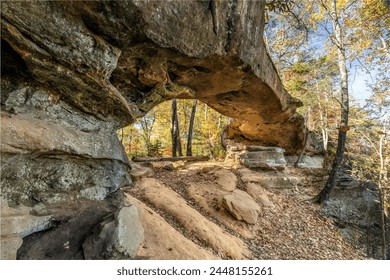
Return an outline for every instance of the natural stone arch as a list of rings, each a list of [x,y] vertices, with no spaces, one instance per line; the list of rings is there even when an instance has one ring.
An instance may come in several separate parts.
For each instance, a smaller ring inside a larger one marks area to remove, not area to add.
[[[295,114],[295,109],[299,102],[290,96],[280,84],[280,92],[276,92],[253,73],[251,66],[233,57],[223,57],[216,55],[201,59],[195,59],[184,56],[164,48],[159,48],[151,44],[143,44],[132,48],[119,59],[117,67],[112,74],[111,83],[127,96],[134,96],[137,91],[142,93],[144,98],[134,101],[140,111],[141,116],[161,102],[174,98],[183,99],[198,99],[224,115],[236,119],[228,128],[227,137],[237,142],[283,147],[293,153],[301,149],[302,139],[302,118]],[[269,62],[274,78],[280,82],[272,63],[267,55],[263,61]],[[128,73],[136,73],[143,73],[137,77],[133,75],[129,77]],[[146,92],[141,91],[146,88]]]
[[[262,36],[264,24],[264,1],[235,0],[214,2],[209,6],[207,1],[134,1],[77,1],[1,2],[2,51],[1,150],[1,198],[10,206],[25,205],[23,209],[44,218],[42,224],[26,224],[12,232],[17,240],[14,244],[17,250],[22,238],[36,231],[60,224],[74,230],[81,223],[86,235],[110,212],[117,213],[125,204],[119,188],[131,185],[130,164],[116,135],[116,129],[129,124],[160,102],[174,98],[197,98],[221,113],[240,119],[228,128],[227,136],[235,141],[280,146],[292,154],[303,146],[303,120],[294,113],[299,103],[286,92],[265,49]],[[78,258],[84,241],[81,236],[77,236],[75,251],[64,251],[62,240],[72,232],[56,228],[51,233],[51,243],[50,254],[53,258]],[[38,253],[33,258],[43,258],[47,252],[34,250],[32,245],[30,253]],[[39,239],[46,241],[44,233]]]
[[[184,6],[179,0],[168,3],[136,1],[129,3],[120,1],[113,3],[85,2],[60,3],[44,2],[30,3],[12,2],[2,3],[2,36],[25,61],[35,80],[41,84],[60,94],[60,98],[71,105],[102,120],[121,126],[128,124],[159,102],[172,98],[197,98],[223,114],[241,119],[241,123],[235,122],[229,130],[228,136],[243,141],[280,146],[293,153],[301,148],[303,140],[302,118],[295,115],[295,109],[300,103],[286,92],[265,49],[262,38],[264,1],[225,1],[217,2],[218,20],[213,20],[213,13],[206,9],[203,1],[186,1]],[[212,22],[218,23],[216,35]]]

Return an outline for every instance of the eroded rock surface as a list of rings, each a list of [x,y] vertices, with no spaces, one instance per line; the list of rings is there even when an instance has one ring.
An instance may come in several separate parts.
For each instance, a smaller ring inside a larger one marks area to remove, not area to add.
[[[136,255],[136,258],[144,259],[167,260],[178,259],[193,260],[220,259],[210,251],[197,245],[192,241],[188,239],[170,225],[169,225],[167,221],[156,212],[137,199],[127,194],[127,199],[139,209],[141,221],[145,231],[145,238]]]
[[[126,201],[124,196],[121,192],[117,192],[101,201],[95,201],[82,198],[77,200],[69,200],[64,203],[50,204],[35,210],[33,213],[38,216],[47,213],[51,213],[50,224],[45,231],[39,231],[29,235],[23,239],[23,243],[17,252],[17,259],[44,259],[59,260],[76,259],[80,260],[85,259],[120,259],[133,258],[139,246],[143,240],[143,229],[139,219],[137,209]]]
[[[297,186],[299,182],[299,178],[295,176],[291,175],[287,173],[286,174],[274,172],[269,172],[261,173],[247,169],[242,168],[237,170],[241,174],[241,178],[245,183],[250,183],[250,182],[259,184],[267,188],[274,189],[279,189],[277,188],[284,189],[293,188]]]
[[[26,71],[39,85],[58,94],[60,99],[81,111],[95,116],[99,119],[121,126],[131,123],[162,101],[174,98],[196,98],[206,103],[221,113],[237,119],[227,130],[228,137],[247,142],[268,143],[294,151],[302,145],[302,119],[295,115],[295,109],[300,103],[286,92],[265,49],[262,36],[264,24],[264,1],[218,1],[214,21],[208,1],[177,1],[129,1],[105,2],[101,1],[51,2],[2,2],[2,37],[5,48],[6,63],[16,59],[24,69],[17,67],[14,71]],[[4,102],[13,98],[14,92],[7,90]]]
[[[132,1],[33,1],[1,1],[1,195],[10,207],[28,206],[33,209],[28,215],[51,216],[45,232],[40,230],[27,236],[17,254],[18,258],[49,259],[84,259],[82,245],[106,216],[118,213],[122,209],[120,188],[132,186],[130,163],[116,134],[117,129],[132,123],[159,103],[174,98],[188,98],[199,99],[223,114],[236,119],[226,130],[226,139],[282,147],[292,154],[301,148],[303,140],[303,121],[294,111],[300,102],[291,97],[284,89],[263,44],[262,31],[264,24],[264,1],[216,1],[212,9],[208,1]],[[15,256],[20,240],[15,235],[13,245],[9,247],[9,256]],[[243,254],[238,253],[234,257],[241,258]]]
[[[222,229],[217,225],[207,219],[196,210],[189,206],[185,200],[181,196],[157,179],[151,178],[143,178],[131,192],[135,194],[155,207],[162,209],[167,215],[175,217],[175,218],[182,227],[183,232],[188,236],[192,236],[193,238],[205,243],[215,251],[223,258],[244,259],[249,258],[249,253],[245,245],[242,240],[230,234]]]
[[[45,215],[39,216],[31,215],[30,212],[33,208],[21,205],[16,208],[9,207],[7,201],[3,199],[0,199],[0,209],[1,213],[0,226],[1,231],[0,234],[1,238],[0,251],[0,258],[4,260],[12,260],[16,259],[16,253],[23,241],[22,238],[30,235],[35,232],[44,230],[50,227],[51,220],[51,215]]]

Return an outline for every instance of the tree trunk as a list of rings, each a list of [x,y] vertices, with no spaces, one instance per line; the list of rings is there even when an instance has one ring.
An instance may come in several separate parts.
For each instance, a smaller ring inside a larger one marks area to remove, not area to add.
[[[338,144],[335,158],[333,163],[331,172],[325,186],[319,194],[315,197],[315,201],[318,203],[322,203],[329,198],[329,196],[331,192],[336,184],[337,180],[337,174],[341,166],[342,161],[345,148],[346,136],[346,132],[341,130],[339,130],[338,140]]]
[[[385,131],[384,134],[380,136],[379,147],[380,169],[379,180],[379,184],[378,184],[380,200],[381,216],[382,248],[382,257],[385,261],[387,258],[387,249],[386,234],[387,236],[386,229],[386,219],[387,221],[386,209],[387,207],[385,202],[386,198],[386,186],[382,186],[382,180],[385,184],[387,181],[387,171],[385,168],[385,163],[383,153],[383,142],[385,138]]]
[[[180,156],[183,156],[181,145],[179,123],[177,111],[177,103],[176,99],[172,99],[172,110],[171,125],[171,129],[172,149],[172,157]]]
[[[124,128],[121,128],[121,139],[120,140],[121,144],[123,144],[124,136]]]
[[[298,168],[299,164],[302,160],[304,154],[307,148],[309,135],[308,123],[310,114],[310,105],[308,108],[307,116],[305,119],[304,140],[304,144],[302,149],[295,163],[294,162],[294,167]]]
[[[187,144],[186,155],[188,156],[192,156],[192,140],[194,124],[195,117],[197,105],[197,100],[195,100],[193,104],[193,106],[191,112],[189,127],[188,131]]]
[[[322,128],[321,131],[322,131],[323,145],[324,150],[327,152],[328,140],[329,136],[328,134],[328,130],[326,128]]]
[[[324,109],[321,103],[321,99],[318,81],[316,81],[316,86],[317,100],[317,104],[319,109],[319,113],[321,126],[322,135],[323,143],[323,147],[325,151],[327,151],[328,137],[327,125],[325,121],[325,118],[326,114],[324,111]],[[325,101],[327,98],[326,93],[325,96]]]
[[[183,156],[182,149],[181,141],[180,136],[179,122],[177,113],[177,109],[176,111],[175,124],[176,129],[175,132],[176,143],[178,155],[179,157]]]
[[[309,134],[308,128],[305,125],[304,136],[304,145],[295,163],[294,162],[294,167],[297,168],[299,167],[299,163],[301,162],[307,147],[308,140]]]
[[[177,161],[208,161],[210,157],[206,156],[184,156],[182,157],[148,157],[144,158],[140,157],[136,157],[132,158],[132,161],[137,162],[151,162],[170,161],[174,162]]]
[[[172,103],[171,120],[171,133],[172,151],[172,157],[176,157],[177,155],[177,147],[176,130],[176,126],[177,110],[177,106],[176,99],[172,99]]]
[[[385,260],[387,259],[387,254],[386,229],[386,222],[385,207],[386,209],[385,200],[385,193],[381,186],[379,186],[379,194],[380,202],[381,220],[380,224],[381,230],[382,250],[382,259]]]
[[[343,41],[343,37],[342,30],[337,13],[336,0],[332,0],[332,5],[331,16],[333,23],[333,28],[335,36],[335,44],[337,48],[338,58],[338,64],[340,73],[341,85],[341,115],[338,139],[338,144],[335,158],[333,163],[331,172],[325,186],[321,192],[315,197],[315,202],[321,203],[328,199],[331,192],[336,184],[337,180],[337,173],[340,169],[343,161],[346,141],[346,134],[349,129],[348,125],[349,105],[348,82],[348,74],[346,64],[346,56]]]

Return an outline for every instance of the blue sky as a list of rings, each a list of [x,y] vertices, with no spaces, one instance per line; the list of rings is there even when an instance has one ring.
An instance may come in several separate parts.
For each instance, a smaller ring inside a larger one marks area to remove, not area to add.
[[[360,103],[369,97],[371,93],[369,88],[367,87],[366,83],[371,80],[371,76],[369,74],[363,73],[363,71],[359,69],[353,68],[351,69],[350,70],[350,84],[351,96],[355,99]]]

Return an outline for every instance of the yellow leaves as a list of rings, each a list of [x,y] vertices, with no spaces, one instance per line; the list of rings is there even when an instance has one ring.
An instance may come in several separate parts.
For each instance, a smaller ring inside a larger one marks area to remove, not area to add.
[[[389,9],[382,0],[363,0],[365,4],[361,7],[360,12],[363,20],[371,20],[369,21],[376,20],[385,19],[389,20]]]
[[[350,3],[354,1],[350,0],[337,0],[336,2],[336,6],[337,10],[343,10],[350,5],[352,4]]]
[[[359,41],[360,45],[360,48],[363,49],[367,49],[372,43],[372,41],[370,40],[361,40]]]
[[[323,12],[321,11],[320,11],[316,13],[312,13],[311,17],[309,18],[314,22],[319,22],[323,20],[325,16]]]
[[[388,98],[390,93],[388,92],[379,92],[374,96],[372,97],[373,101],[377,102],[378,103],[385,103]]]

